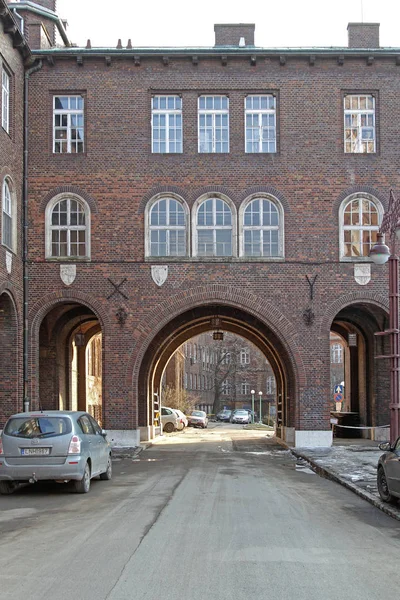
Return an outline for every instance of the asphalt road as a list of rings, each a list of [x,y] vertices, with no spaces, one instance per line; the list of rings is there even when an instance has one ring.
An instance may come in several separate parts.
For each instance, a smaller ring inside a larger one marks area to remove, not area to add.
[[[110,482],[94,480],[89,495],[71,494],[68,487],[55,484],[26,487],[9,497],[0,497],[0,600],[153,600],[161,598],[167,600],[246,600],[257,598],[280,600],[380,600],[398,595],[400,577],[397,560],[400,553],[400,524],[338,484],[322,479],[303,466],[297,466],[291,454],[261,434],[245,430],[240,426],[211,423],[208,430],[188,430],[179,434],[172,434],[139,455],[139,460],[121,459],[114,462],[114,479]]]

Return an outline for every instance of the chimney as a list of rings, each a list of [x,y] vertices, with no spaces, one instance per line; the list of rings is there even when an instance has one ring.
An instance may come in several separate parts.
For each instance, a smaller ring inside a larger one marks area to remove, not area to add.
[[[220,46],[234,46],[243,47],[254,46],[254,38],[255,24],[214,24],[215,40],[215,47]]]
[[[379,23],[349,23],[347,28],[348,32],[348,48],[379,48]]]

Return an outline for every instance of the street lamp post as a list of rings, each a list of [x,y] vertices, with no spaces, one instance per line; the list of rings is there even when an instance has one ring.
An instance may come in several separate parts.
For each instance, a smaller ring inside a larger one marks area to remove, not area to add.
[[[252,411],[251,420],[253,424],[254,422],[254,408],[255,394],[255,390],[253,389],[251,390],[252,402]]]
[[[375,357],[378,359],[383,358],[390,358],[390,441],[393,445],[400,433],[399,372],[400,363],[399,299],[399,284],[398,273],[399,259],[395,252],[395,238],[400,234],[400,203],[395,197],[391,189],[388,210],[384,215],[380,229],[377,236],[377,241],[370,251],[370,256],[374,263],[380,265],[389,262],[389,329],[374,335],[390,335],[390,354]],[[389,234],[391,249],[383,243],[383,234]]]
[[[262,422],[262,395],[263,395],[262,391],[259,391],[259,424],[263,423]]]

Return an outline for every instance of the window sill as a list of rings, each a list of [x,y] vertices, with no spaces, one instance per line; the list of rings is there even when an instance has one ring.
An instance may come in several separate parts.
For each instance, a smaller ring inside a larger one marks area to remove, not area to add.
[[[145,261],[151,263],[157,262],[176,263],[207,262],[215,263],[224,262],[243,263],[256,262],[254,263],[284,262],[286,258],[282,257],[217,257],[195,256],[191,257],[187,256],[183,257],[168,257],[146,256]]]
[[[46,257],[46,262],[65,263],[82,263],[91,262],[91,258],[87,257]]]
[[[340,262],[349,263],[358,263],[363,262],[372,264],[373,263],[372,259],[368,256],[364,256],[360,257],[340,257]]]

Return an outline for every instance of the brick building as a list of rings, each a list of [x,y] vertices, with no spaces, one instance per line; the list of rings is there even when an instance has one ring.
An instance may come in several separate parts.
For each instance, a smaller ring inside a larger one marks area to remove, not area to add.
[[[29,361],[27,399],[32,407],[57,408],[89,408],[88,346],[95,335],[101,342],[101,407],[103,424],[113,435],[134,441],[153,436],[153,397],[159,392],[164,369],[172,353],[190,338],[212,330],[216,317],[222,330],[242,336],[262,352],[274,372],[278,405],[278,434],[296,446],[331,444],[330,334],[356,341],[349,349],[349,406],[368,427],[388,424],[389,373],[386,360],[377,369],[373,355],[387,353],[386,340],[373,334],[385,327],[388,312],[387,269],[373,266],[367,256],[387,204],[390,188],[399,189],[397,129],[400,121],[399,86],[400,48],[380,48],[378,24],[349,24],[349,47],[289,49],[256,47],[253,24],[215,25],[216,43],[212,48],[136,48],[130,40],[113,48],[71,47],[62,21],[57,17],[55,0],[9,3],[9,8],[23,14],[24,30],[28,32],[35,71],[29,78],[26,127],[29,153],[26,176],[29,188],[27,321],[29,337],[26,356]],[[9,347],[14,349],[11,358],[3,352],[2,362],[20,365],[21,293],[21,267],[15,269],[15,308],[8,291],[0,297],[20,329],[14,327]],[[0,48],[15,61],[15,85],[22,87],[21,56],[5,26],[4,0],[0,0],[3,28]],[[18,100],[12,111],[19,138],[13,175],[21,191],[22,108]],[[1,285],[10,285],[10,274],[4,271],[6,250],[3,237]],[[21,384],[12,383],[13,403],[22,406]],[[10,152],[2,150],[2,170]],[[9,340],[7,324],[2,324],[2,335]]]

